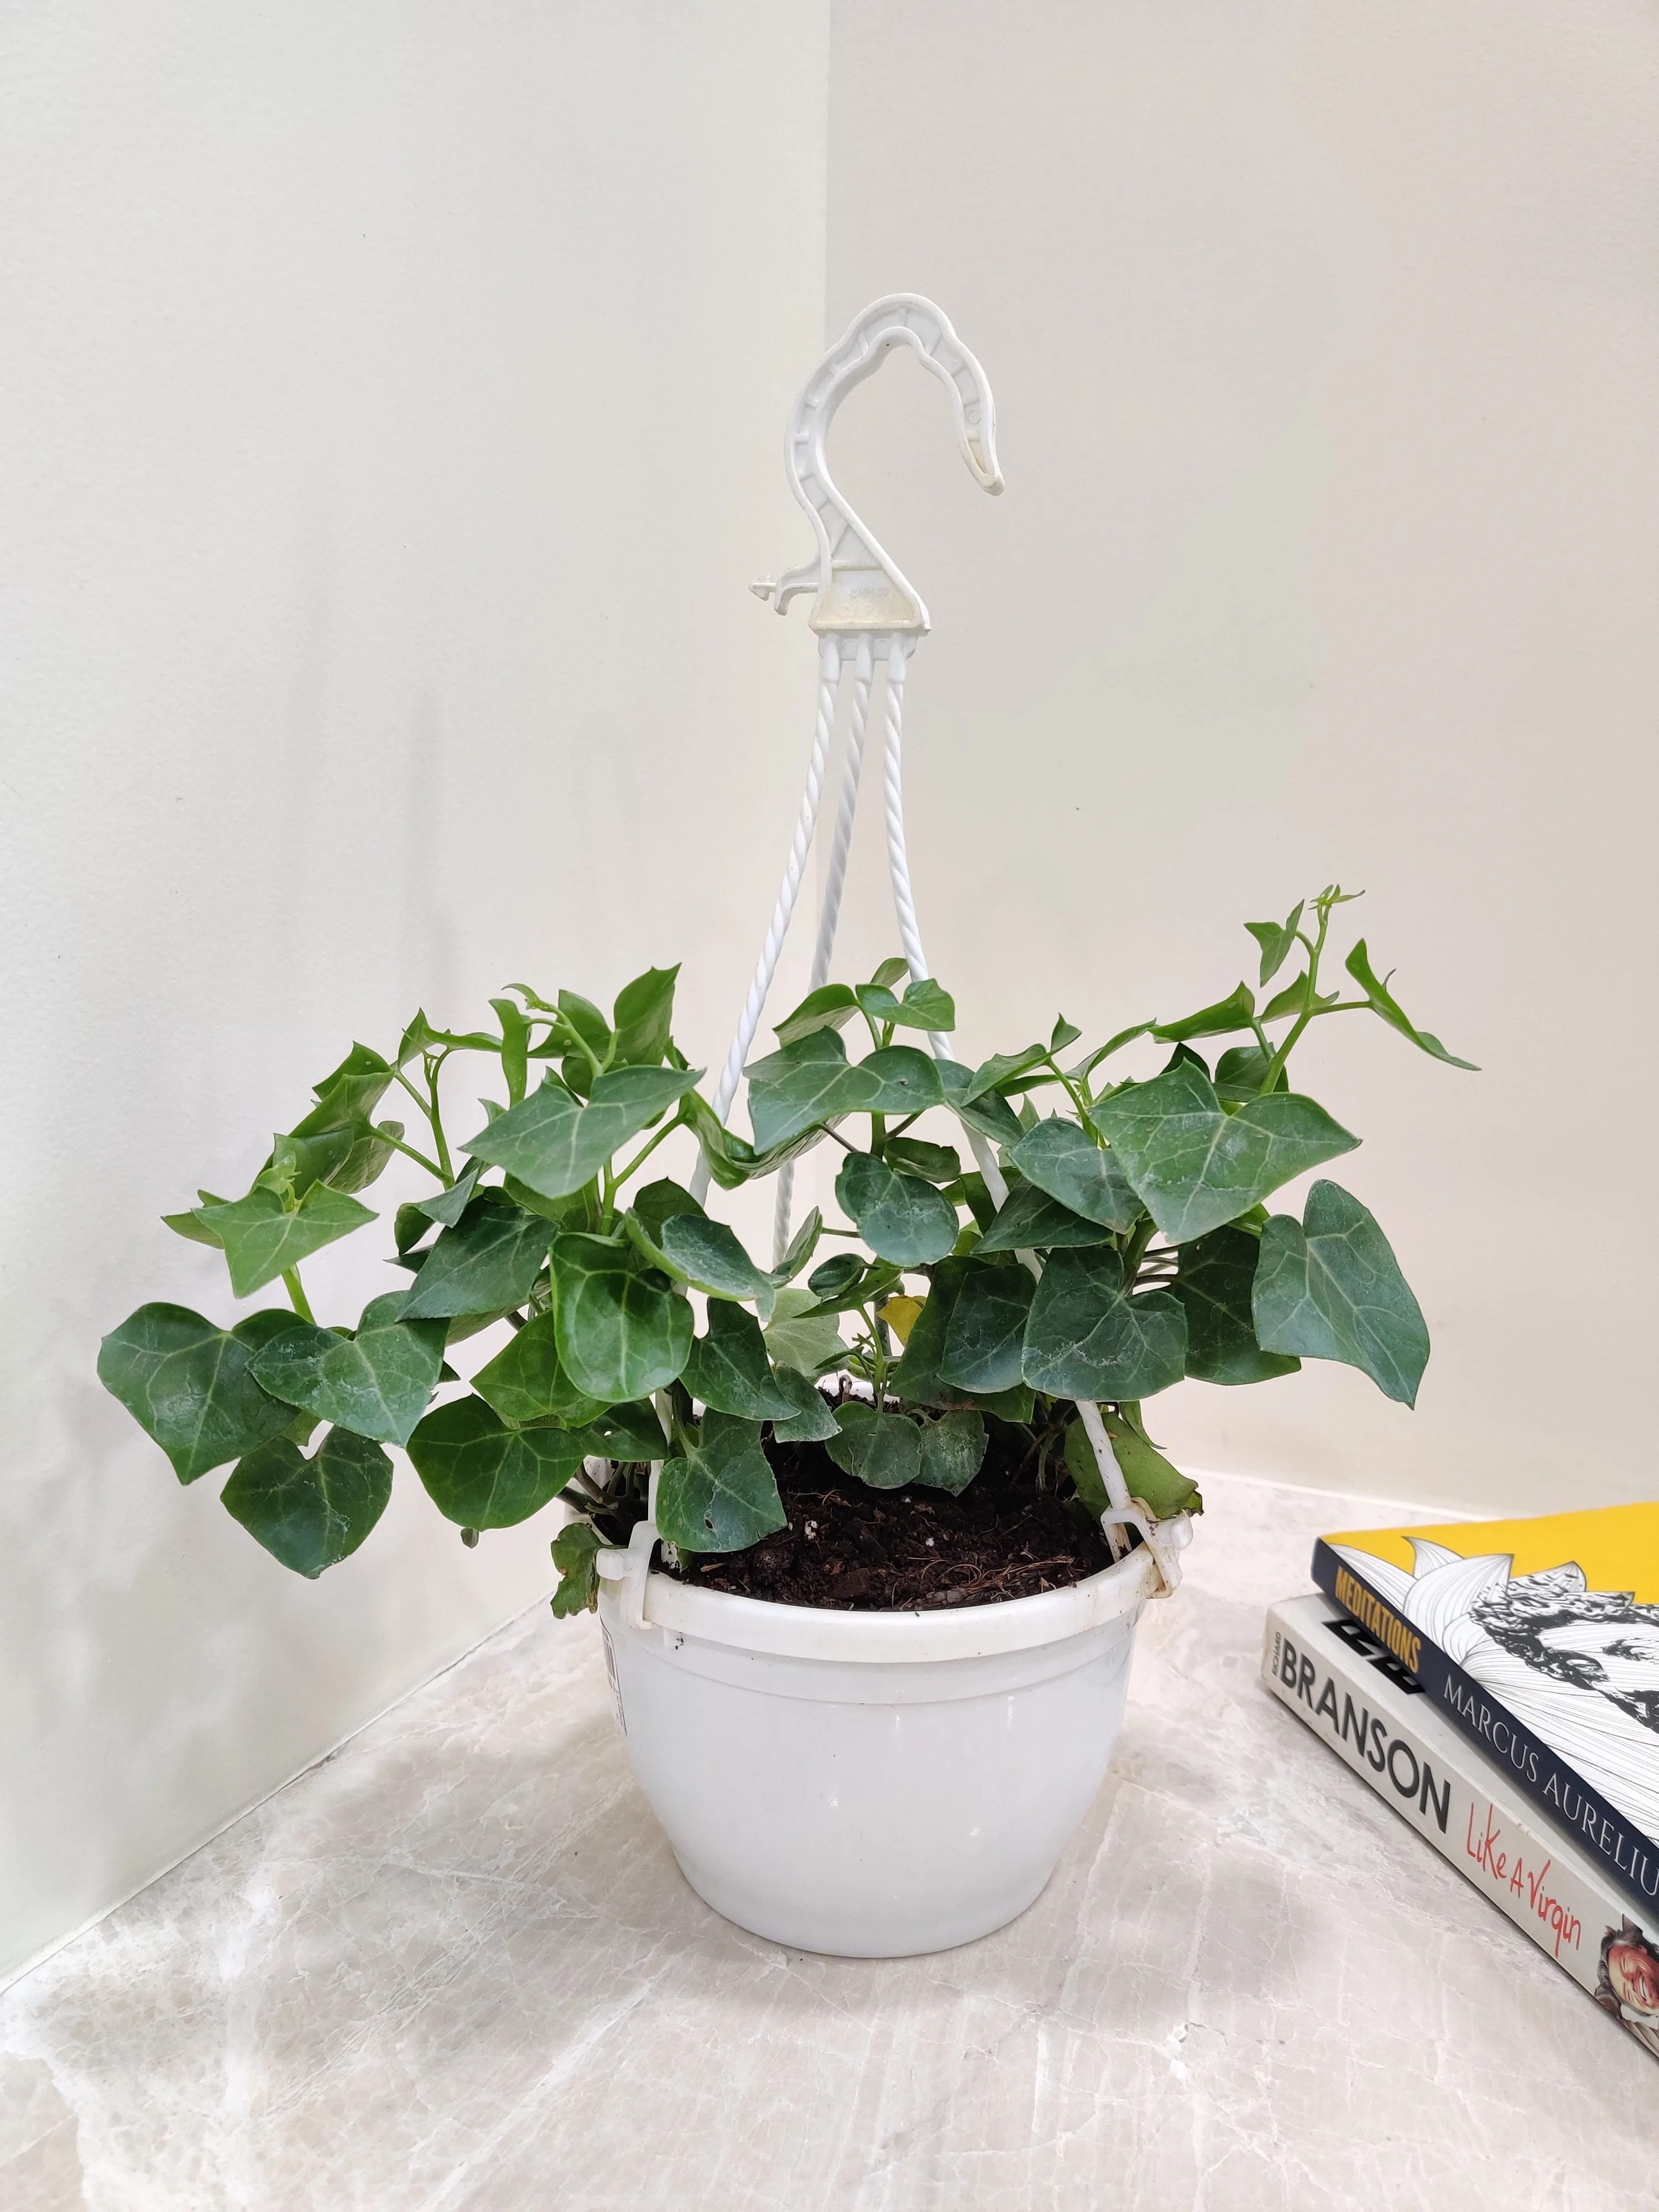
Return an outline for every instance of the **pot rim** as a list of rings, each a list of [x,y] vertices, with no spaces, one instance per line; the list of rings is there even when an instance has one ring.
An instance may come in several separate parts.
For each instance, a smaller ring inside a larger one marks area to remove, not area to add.
[[[1065,1641],[1120,1620],[1132,1620],[1161,1586],[1160,1570],[1149,1547],[1142,1544],[1109,1567],[1065,1588],[983,1605],[934,1610],[842,1612],[759,1600],[688,1585],[657,1570],[647,1575],[643,1596],[643,1626],[757,1655],[874,1664],[940,1662],[1024,1650]],[[622,1621],[614,1583],[602,1584],[601,1602]]]

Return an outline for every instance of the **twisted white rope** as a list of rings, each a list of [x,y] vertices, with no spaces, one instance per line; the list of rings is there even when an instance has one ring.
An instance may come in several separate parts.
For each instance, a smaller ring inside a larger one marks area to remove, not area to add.
[[[744,1009],[714,1100],[714,1115],[723,1122],[733,1097],[762,1013],[790,923],[817,821],[823,780],[835,717],[836,697],[841,674],[840,648],[835,638],[827,636],[821,641],[819,694],[815,733],[797,825],[773,915]],[[700,1157],[690,1187],[700,1204],[709,1188],[710,1171],[706,1155]]]

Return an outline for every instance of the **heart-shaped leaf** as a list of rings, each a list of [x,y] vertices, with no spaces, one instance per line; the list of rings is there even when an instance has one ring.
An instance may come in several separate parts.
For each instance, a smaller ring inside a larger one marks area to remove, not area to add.
[[[936,1188],[917,1176],[898,1173],[868,1154],[855,1152],[846,1158],[836,1182],[836,1195],[872,1251],[888,1261],[908,1267],[938,1261],[949,1254],[959,1233],[957,1211]]]
[[[518,1306],[528,1297],[547,1254],[554,1231],[546,1218],[524,1211],[499,1191],[486,1189],[476,1193],[456,1226],[442,1230],[404,1300],[401,1318],[410,1321],[495,1312]]]
[[[565,1234],[555,1239],[552,1256],[558,1358],[574,1387],[607,1404],[641,1399],[677,1378],[684,1364],[695,1332],[691,1308],[659,1270],[647,1267],[630,1248],[589,1235]]]
[[[1228,1114],[1222,1109],[1207,1075],[1185,1059],[1149,1082],[1125,1086],[1094,1107],[1091,1118],[1115,1152],[1123,1171],[1164,1236],[1176,1243],[1194,1238],[1231,1220],[1288,1180],[1354,1146],[1359,1142],[1309,1097],[1276,1091]]]
[[[269,1394],[358,1437],[404,1445],[435,1388],[443,1360],[447,1326],[442,1321],[405,1322],[398,1317],[404,1294],[395,1292],[371,1302],[354,1334],[306,1325],[283,1332],[259,1352],[253,1362],[253,1376]]]
[[[955,1410],[921,1423],[921,1462],[915,1479],[921,1485],[957,1495],[965,1489],[980,1470],[989,1442],[982,1416],[975,1411]]]
[[[873,1489],[893,1490],[918,1480],[921,1463],[921,1438],[915,1421],[895,1413],[878,1413],[873,1407],[851,1400],[837,1410],[838,1434],[825,1442],[826,1453],[836,1465]]]
[[[1184,1373],[1186,1326],[1182,1307],[1165,1291],[1153,1291],[1133,1297],[1126,1294],[1121,1263],[1115,1252],[1100,1250],[1059,1253],[1048,1262],[1033,1297],[1025,1334],[1023,1362],[1025,1380],[1037,1389],[1057,1397],[1137,1401],[1175,1383]]]
[[[457,1524],[482,1530],[518,1525],[560,1493],[582,1465],[585,1454],[580,1437],[552,1425],[511,1429],[491,1406],[474,1395],[438,1407],[418,1425],[409,1440],[408,1453],[428,1492],[444,1516]]]
[[[509,1425],[522,1426],[550,1419],[572,1430],[593,1423],[606,1409],[602,1402],[574,1388],[557,1358],[556,1317],[550,1311],[536,1316],[514,1334],[505,1347],[472,1377],[472,1388]]]
[[[911,1046],[894,1045],[874,1050],[856,1064],[856,1073],[869,1085],[859,1109],[902,1117],[915,1115],[941,1103],[944,1096],[938,1062],[928,1054]]]
[[[661,1230],[668,1220],[680,1215],[706,1218],[704,1208],[683,1185],[666,1176],[641,1188],[635,1195],[631,1210],[653,1243],[659,1242]]]
[[[794,1402],[774,1381],[760,1326],[743,1307],[716,1298],[708,1304],[706,1335],[693,1341],[679,1378],[692,1397],[713,1410],[752,1420],[787,1419],[797,1411]]]
[[[1431,1342],[1423,1316],[1382,1232],[1368,1210],[1342,1188],[1322,1180],[1310,1188],[1301,1226],[1290,1216],[1271,1216],[1262,1233],[1253,1293],[1254,1330],[1267,1352],[1340,1361],[1365,1371],[1389,1398],[1412,1407],[1429,1356]]]
[[[1024,1339],[1036,1284],[1027,1268],[1018,1262],[997,1265],[975,1258],[963,1267],[947,1324],[938,1371],[941,1381],[981,1395],[1012,1389],[1022,1382]]]
[[[462,1149],[473,1158],[501,1165],[530,1188],[551,1200],[564,1198],[586,1186],[623,1143],[642,1131],[696,1085],[702,1072],[651,1066],[613,1068],[595,1079],[585,1105],[550,1072],[536,1092],[493,1121]]]
[[[1109,1243],[1111,1232],[1096,1221],[1088,1219],[1030,1182],[1017,1186],[980,1240],[976,1250],[985,1253],[1085,1248]]]
[[[1261,1249],[1259,1239],[1239,1229],[1224,1226],[1180,1247],[1179,1273],[1172,1289],[1187,1314],[1187,1376],[1223,1385],[1246,1385],[1297,1371],[1301,1362],[1293,1357],[1263,1351],[1257,1343],[1252,1314],[1252,1292]]]
[[[742,1549],[786,1525],[787,1517],[770,1467],[759,1443],[760,1424],[711,1412],[705,1416],[697,1441],[663,1465],[658,1490],[657,1524],[663,1539],[693,1554]]]
[[[879,1086],[875,1079],[848,1065],[844,1044],[832,1029],[820,1027],[748,1067],[749,1109],[756,1147],[765,1152],[830,1120],[866,1108]]]
[[[293,1408],[264,1393],[252,1376],[252,1358],[258,1350],[283,1331],[304,1326],[295,1315],[256,1312],[228,1333],[191,1310],[167,1303],[142,1306],[102,1340],[97,1365],[98,1377],[167,1455],[181,1483],[188,1484],[217,1466],[241,1457],[280,1432],[293,1419]]]
[[[555,1617],[568,1617],[593,1607],[597,1595],[598,1580],[595,1562],[598,1553],[605,1547],[605,1540],[590,1522],[580,1520],[572,1522],[551,1541],[551,1558],[561,1578],[550,1603]]]
[[[235,1202],[198,1207],[196,1219],[216,1236],[225,1249],[234,1292],[239,1297],[249,1296],[316,1251],[376,1218],[373,1212],[343,1193],[314,1182],[295,1210],[288,1210],[276,1192],[257,1188]]]
[[[226,1510],[282,1565],[313,1580],[358,1548],[380,1517],[391,1496],[393,1467],[385,1450],[362,1435],[335,1426],[310,1460],[286,1436],[271,1440],[240,1460],[220,1495]]]
[[[823,1030],[840,1028],[859,1011],[859,1000],[854,988],[844,984],[826,984],[814,990],[774,1030],[781,1046],[787,1046]]]
[[[790,1401],[793,1410],[787,1419],[775,1422],[773,1434],[780,1443],[821,1442],[837,1433],[836,1415],[820,1390],[799,1370],[786,1366],[776,1369],[775,1378],[779,1391]]]
[[[1009,1157],[1030,1184],[1084,1218],[1120,1233],[1127,1232],[1145,1211],[1111,1154],[1077,1122],[1054,1118],[1042,1121],[1014,1146]]]
[[[847,1351],[833,1312],[819,1310],[814,1295],[805,1288],[793,1288],[779,1292],[771,1322],[763,1334],[769,1354],[780,1370],[792,1367],[809,1377],[840,1364]]]
[[[580,1432],[585,1453],[624,1463],[650,1463],[663,1460],[666,1442],[661,1421],[650,1401],[637,1401],[611,1407]]]
[[[1013,1388],[981,1394],[945,1381],[941,1372],[957,1304],[966,1278],[983,1263],[966,1259],[948,1259],[929,1271],[932,1286],[908,1333],[903,1358],[889,1374],[889,1388],[908,1405],[961,1407],[966,1399],[982,1410],[1016,1423],[1030,1420],[1033,1411],[1032,1392],[1017,1376]],[[963,1352],[994,1353],[998,1339],[998,1323],[1008,1317],[992,1310],[965,1332]],[[1016,1284],[1008,1286],[1014,1297],[1029,1296],[1030,1274],[1021,1267],[1028,1288],[1023,1295]],[[1003,1286],[993,1293],[993,1305]]]
[[[754,1264],[731,1228],[701,1214],[681,1213],[666,1219],[661,1226],[657,1245],[672,1269],[717,1300],[755,1300],[763,1323],[771,1319],[775,1290],[771,1276]]]

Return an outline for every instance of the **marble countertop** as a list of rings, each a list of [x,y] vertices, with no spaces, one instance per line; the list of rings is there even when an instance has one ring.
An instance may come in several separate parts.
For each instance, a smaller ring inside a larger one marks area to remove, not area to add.
[[[1309,1544],[1320,1528],[1400,1516],[1384,1504],[1215,1478],[1181,1592],[1142,1620],[1124,1735],[1109,1780],[1042,1899],[1012,1927],[959,1951],[898,1962],[851,1962],[786,1952],[719,1920],[685,1886],[628,1774],[592,1622],[559,1623],[538,1607],[0,1997],[0,2201],[9,2212],[1082,2212],[1511,2205],[1588,2212],[1653,2202],[1655,2063],[1271,1698],[1256,1680],[1264,1605],[1306,1584]]]

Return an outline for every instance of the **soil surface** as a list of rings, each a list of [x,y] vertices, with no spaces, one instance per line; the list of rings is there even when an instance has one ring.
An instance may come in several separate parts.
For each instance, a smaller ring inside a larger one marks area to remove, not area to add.
[[[839,1471],[818,1446],[768,1446],[788,1521],[786,1528],[740,1552],[688,1556],[675,1573],[687,1583],[781,1603],[850,1611],[924,1610],[1016,1599],[1077,1583],[1113,1564],[1099,1527],[1086,1510],[1051,1487],[1038,1490],[1030,1473],[999,1464],[994,1435],[986,1464],[964,1492],[957,1497],[919,1486],[892,1491],[875,1490]]]

